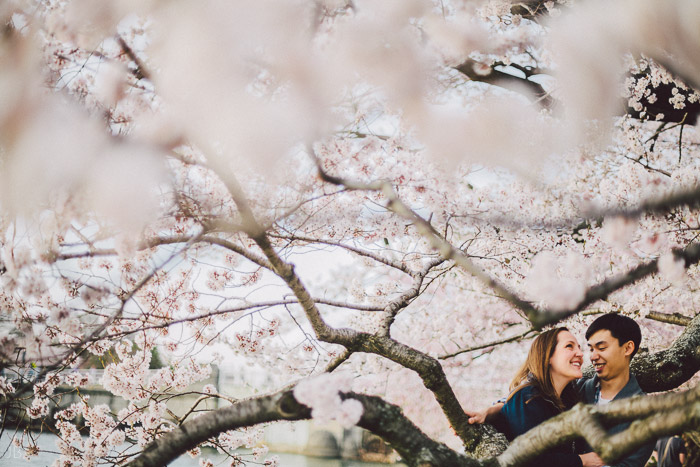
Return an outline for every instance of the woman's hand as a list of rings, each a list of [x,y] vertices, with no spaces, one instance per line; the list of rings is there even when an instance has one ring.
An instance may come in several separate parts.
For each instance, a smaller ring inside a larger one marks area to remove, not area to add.
[[[585,454],[579,455],[580,458],[584,467],[602,467],[606,465],[604,461],[594,452]]]
[[[500,410],[504,404],[500,403],[491,406],[484,410],[480,411],[464,411],[469,417],[468,423],[472,424],[482,424],[490,421]]]

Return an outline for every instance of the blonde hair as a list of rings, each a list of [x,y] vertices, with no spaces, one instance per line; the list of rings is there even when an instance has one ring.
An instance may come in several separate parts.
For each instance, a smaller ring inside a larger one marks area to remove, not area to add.
[[[528,353],[527,359],[523,365],[516,374],[510,385],[511,396],[519,390],[528,385],[533,385],[537,387],[545,398],[549,400],[562,410],[565,408],[562,398],[555,390],[551,376],[550,365],[550,360],[555,351],[558,340],[558,335],[563,331],[569,331],[565,326],[542,332],[533,342]]]

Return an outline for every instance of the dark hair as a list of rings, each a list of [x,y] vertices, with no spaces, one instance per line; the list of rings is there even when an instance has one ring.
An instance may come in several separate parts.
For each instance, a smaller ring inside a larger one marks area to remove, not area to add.
[[[630,357],[631,359],[636,354],[639,348],[642,337],[639,325],[631,318],[615,313],[608,313],[596,319],[588,328],[585,335],[587,340],[595,333],[602,330],[608,330],[614,338],[618,340],[620,346],[624,345],[627,341],[632,341],[634,345],[634,349]]]

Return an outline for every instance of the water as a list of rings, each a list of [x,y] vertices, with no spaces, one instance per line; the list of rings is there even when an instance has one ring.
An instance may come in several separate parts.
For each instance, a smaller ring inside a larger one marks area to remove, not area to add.
[[[43,450],[57,451],[55,442],[57,438],[51,434],[40,434],[37,443],[42,450],[37,456],[28,461],[24,459],[24,450],[11,445],[12,431],[5,431],[0,439],[0,455],[4,454],[0,459],[0,467],[20,467],[24,466],[39,467],[49,467],[60,456],[56,453],[44,452]],[[350,460],[316,458],[293,454],[279,453],[269,453],[268,457],[274,454],[280,458],[279,467],[387,467],[387,464],[370,463]],[[226,457],[211,449],[204,449],[201,458],[210,458],[216,466],[229,467]],[[194,459],[185,453],[169,465],[175,467],[199,467],[199,458]],[[254,466],[261,465],[250,461],[249,465]],[[404,464],[393,464],[394,467]]]

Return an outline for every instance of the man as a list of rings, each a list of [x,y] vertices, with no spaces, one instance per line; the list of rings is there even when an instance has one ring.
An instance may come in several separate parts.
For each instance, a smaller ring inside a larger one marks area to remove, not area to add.
[[[631,360],[638,350],[641,340],[641,331],[637,323],[631,318],[614,313],[610,313],[597,318],[589,327],[586,334],[591,354],[590,358],[596,372],[596,377],[578,379],[574,384],[583,402],[587,404],[603,404],[643,393],[629,367]],[[649,458],[653,449],[653,444],[647,444],[620,460],[613,467],[643,467]],[[498,403],[483,412],[468,412],[470,423],[482,423],[491,419],[499,412],[503,404]],[[624,423],[607,428],[610,434],[621,432],[628,427],[630,423]],[[591,448],[584,442],[580,452],[592,452]]]
[[[628,317],[614,313],[610,313],[597,318],[589,327],[586,333],[590,354],[590,359],[597,374],[592,378],[583,378],[574,383],[584,403],[604,405],[614,400],[618,400],[637,395],[644,394],[638,384],[634,375],[630,373],[630,361],[638,351],[641,340],[641,331],[637,323]],[[646,444],[617,462],[613,467],[643,467],[648,460],[653,449],[653,444]],[[614,434],[629,428],[629,423],[623,423],[608,428],[608,434]],[[590,447],[584,443],[583,451],[591,451]]]
[[[682,467],[685,461],[686,454],[684,441],[679,436],[673,436],[659,439],[656,444],[654,451],[658,460],[658,467]]]

